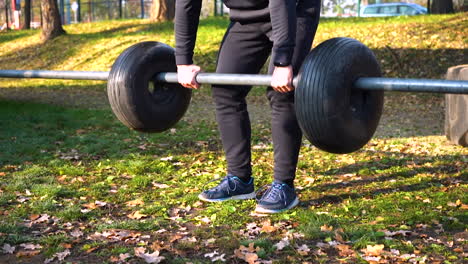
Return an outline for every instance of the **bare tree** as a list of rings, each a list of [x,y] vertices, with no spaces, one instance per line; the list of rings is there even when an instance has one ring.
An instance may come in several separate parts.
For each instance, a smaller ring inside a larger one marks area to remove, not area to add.
[[[175,0],[153,0],[152,2],[150,14],[150,20],[156,22],[169,21],[174,19],[175,13]]]
[[[431,13],[436,14],[441,14],[452,13],[454,12],[453,1],[451,0],[432,0],[431,11]]]
[[[47,41],[66,33],[62,26],[59,12],[58,7],[57,0],[41,0],[42,20],[42,40]]]
[[[24,23],[23,28],[26,29],[30,29],[31,19],[31,0],[25,0],[24,5]]]

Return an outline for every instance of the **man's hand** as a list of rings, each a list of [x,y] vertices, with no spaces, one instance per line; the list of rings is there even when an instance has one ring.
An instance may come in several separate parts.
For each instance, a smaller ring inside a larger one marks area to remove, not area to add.
[[[274,71],[272,77],[271,85],[273,89],[279,92],[284,93],[289,92],[294,90],[294,88],[292,85],[293,77],[293,71],[292,66],[281,67],[275,66]]]
[[[187,88],[195,89],[199,89],[200,88],[200,84],[196,81],[196,76],[201,70],[202,69],[198,66],[193,64],[191,65],[177,65],[178,82],[183,86]]]

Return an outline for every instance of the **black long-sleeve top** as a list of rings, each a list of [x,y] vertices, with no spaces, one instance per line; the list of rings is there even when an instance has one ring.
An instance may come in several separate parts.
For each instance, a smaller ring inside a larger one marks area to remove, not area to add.
[[[254,20],[263,19],[265,15],[271,19],[273,39],[273,51],[275,55],[273,61],[275,66],[286,66],[290,65],[295,44],[296,20],[296,0],[224,0],[225,5],[230,8],[230,15],[232,20]],[[193,53],[199,21],[202,0],[176,0],[175,27],[176,48],[175,52],[176,58],[176,63],[179,65],[193,64]]]

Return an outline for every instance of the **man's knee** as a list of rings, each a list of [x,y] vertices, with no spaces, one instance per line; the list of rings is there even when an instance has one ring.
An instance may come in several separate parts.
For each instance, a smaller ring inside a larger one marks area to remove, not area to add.
[[[241,87],[227,86],[212,86],[212,95],[215,105],[217,111],[236,111],[234,112],[246,111],[247,107],[245,98],[248,93],[248,88]]]

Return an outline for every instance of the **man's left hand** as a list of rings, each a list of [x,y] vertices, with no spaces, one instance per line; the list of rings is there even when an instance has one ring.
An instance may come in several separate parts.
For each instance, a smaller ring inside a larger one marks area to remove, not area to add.
[[[275,66],[274,71],[272,77],[271,85],[273,89],[279,92],[284,93],[289,92],[294,90],[294,88],[292,84],[293,78],[293,71],[292,66],[281,67]]]

